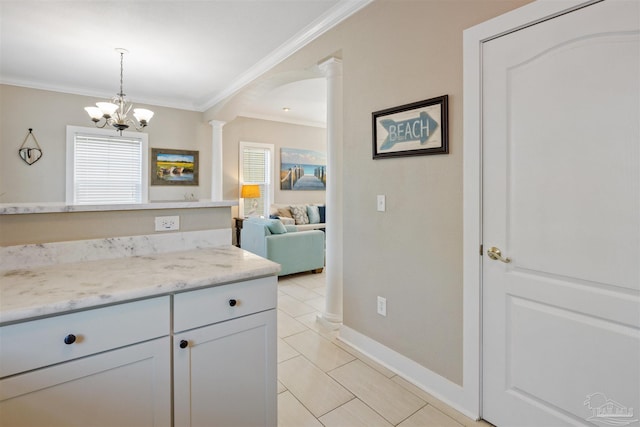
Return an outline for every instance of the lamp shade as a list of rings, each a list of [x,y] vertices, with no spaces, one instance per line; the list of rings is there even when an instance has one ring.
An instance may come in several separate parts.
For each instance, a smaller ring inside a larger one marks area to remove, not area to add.
[[[134,110],[134,117],[141,123],[147,123],[150,121],[154,114],[154,112],[147,109],[137,108],[135,109]]]
[[[260,193],[260,189],[259,185],[251,184],[247,184],[249,185],[243,185],[241,191],[241,197],[244,198],[258,198],[262,195]]]
[[[102,118],[103,114],[101,110],[97,107],[85,107],[85,109],[90,116],[93,120],[98,120]]]
[[[96,103],[97,106],[105,116],[109,117],[113,115],[116,111],[118,109],[118,105],[108,102],[100,102]]]

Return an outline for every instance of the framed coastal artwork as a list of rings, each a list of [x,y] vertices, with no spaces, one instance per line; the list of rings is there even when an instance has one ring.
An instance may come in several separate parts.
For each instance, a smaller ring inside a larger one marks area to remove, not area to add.
[[[418,155],[448,154],[448,95],[438,97],[387,109],[372,113],[373,155],[373,159],[378,159]]]
[[[311,150],[288,148],[281,148],[280,158],[281,162],[280,175],[280,190],[286,190],[299,191],[308,190],[313,191],[326,190],[326,153]]]
[[[171,149],[152,148],[151,165],[151,185],[198,185],[199,173],[199,152],[195,151]]]

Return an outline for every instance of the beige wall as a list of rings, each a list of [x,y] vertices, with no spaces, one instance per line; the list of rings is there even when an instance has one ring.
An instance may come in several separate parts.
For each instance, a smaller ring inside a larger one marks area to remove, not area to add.
[[[84,110],[85,106],[92,105],[99,99],[75,95],[4,85],[0,85],[0,189],[0,203],[65,202],[66,125],[93,127],[92,123]],[[22,215],[0,215],[0,246],[150,234],[154,233],[154,216],[180,215],[181,231],[231,228],[230,208],[197,209],[94,212]],[[211,199],[211,147],[212,129],[203,119],[202,113],[155,106],[146,106],[156,112],[146,131],[149,137],[149,147],[180,148],[199,151],[200,167],[200,186],[149,186],[149,200],[184,200],[185,195],[193,193],[197,199]],[[39,161],[29,166],[19,158],[17,152],[27,133],[31,127],[44,153]]]
[[[344,171],[344,324],[389,347],[458,384],[462,380],[462,30],[529,2],[525,0],[446,0],[395,1],[378,0],[299,51],[246,89],[254,89],[270,79],[285,81],[288,77],[309,72],[323,59],[335,55],[342,56],[344,69]],[[2,162],[15,155],[29,127],[33,128],[51,164],[25,166],[1,174],[0,191],[19,197],[13,186],[38,186],[43,197],[50,201],[64,201],[63,187],[55,177],[64,158],[59,149],[66,124],[89,125],[82,108],[96,100],[70,95],[39,93],[5,86],[0,88]],[[446,155],[377,160],[371,159],[371,112],[445,94],[449,95],[450,154]],[[150,146],[197,148],[202,142],[201,163],[208,162],[204,141],[210,141],[210,129],[206,122],[213,118],[230,122],[224,128],[224,199],[237,199],[237,143],[241,140],[279,144],[291,144],[282,135],[285,131],[272,124],[235,120],[234,108],[242,104],[238,98],[204,113],[204,121],[185,111],[186,122],[171,120],[176,110],[151,107],[157,112],[149,128]],[[382,318],[376,314],[376,295],[387,297],[388,315]],[[376,212],[375,198],[378,193],[387,195],[387,212]],[[201,194],[208,194],[209,176],[204,165],[201,175]],[[276,194],[276,202],[290,195]]]
[[[239,189],[238,179],[239,155],[238,146],[240,141],[273,144],[275,149],[275,159],[274,164],[277,178],[280,165],[280,148],[296,148],[307,149],[326,153],[326,129],[322,128],[292,124],[242,117],[238,117],[223,126],[223,155],[224,159],[223,198],[229,200],[238,198]],[[276,183],[274,195],[275,203],[289,204],[304,203],[325,203],[325,191],[282,191]],[[233,207],[233,213],[237,216],[237,207]]]
[[[140,210],[93,212],[42,213],[36,214],[0,215],[0,246],[6,246],[80,240],[142,235],[148,235],[156,233],[154,229],[156,216],[180,216],[180,232],[230,228],[230,208],[226,207],[212,208]],[[164,234],[169,232],[160,232]]]
[[[0,85],[0,156],[2,166],[0,170],[0,203],[65,202],[65,179],[66,125],[94,127],[83,107],[92,105],[100,99],[63,93]],[[202,113],[155,106],[146,106],[154,111],[155,115],[145,130],[149,137],[149,147],[180,148],[199,151],[200,165],[200,185],[196,187],[188,186],[150,186],[149,200],[184,200],[185,195],[193,193],[197,199],[211,199],[211,126],[204,122]],[[43,150],[43,157],[30,167],[18,157],[17,152],[30,127]]]
[[[317,63],[330,56],[337,55],[343,59],[344,113],[343,149],[344,153],[343,186],[344,192],[344,324],[349,327],[383,344],[456,383],[462,384],[462,113],[463,97],[462,31],[467,28],[525,4],[531,0],[441,0],[395,1],[378,0],[284,61],[251,86],[254,90],[267,82],[286,79],[298,70],[312,70]],[[445,94],[449,95],[450,154],[378,160],[372,160],[371,112]],[[244,101],[240,96],[219,108],[205,112],[205,117],[226,117]],[[376,315],[377,295],[387,297],[387,317]],[[386,195],[387,209],[385,213],[376,212],[376,197],[379,193]]]

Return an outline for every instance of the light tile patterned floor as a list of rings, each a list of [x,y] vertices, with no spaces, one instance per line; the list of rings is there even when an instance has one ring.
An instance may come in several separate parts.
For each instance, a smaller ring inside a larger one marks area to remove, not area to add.
[[[338,333],[323,328],[315,319],[324,307],[325,274],[306,273],[279,278],[278,288],[278,427],[379,427],[397,426],[402,427],[489,427],[491,424],[471,420],[344,343],[336,339]]]

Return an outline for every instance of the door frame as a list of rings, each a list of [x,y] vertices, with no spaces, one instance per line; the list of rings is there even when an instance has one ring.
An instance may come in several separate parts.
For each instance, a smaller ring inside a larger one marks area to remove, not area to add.
[[[463,115],[464,119],[463,128],[464,133],[463,144],[463,363],[464,405],[467,410],[481,418],[482,414],[482,263],[481,245],[483,241],[482,232],[482,106],[482,55],[483,43],[496,38],[603,0],[539,0],[465,30],[463,34],[463,90],[464,96]]]

